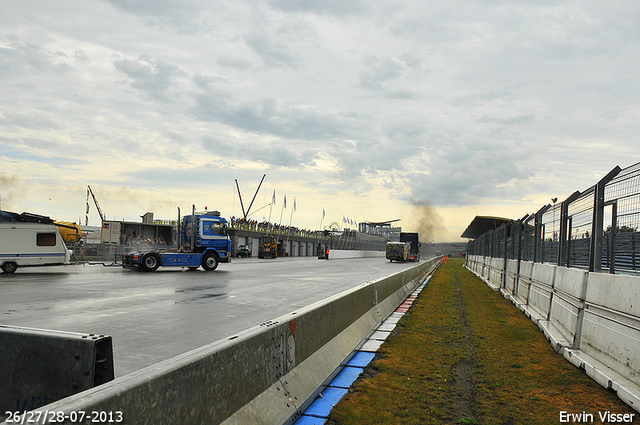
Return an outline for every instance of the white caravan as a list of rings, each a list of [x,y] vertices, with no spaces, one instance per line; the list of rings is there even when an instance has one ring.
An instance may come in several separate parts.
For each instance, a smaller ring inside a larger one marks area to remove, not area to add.
[[[19,214],[0,211],[0,266],[5,273],[13,273],[19,267],[69,264],[72,252],[67,248],[56,226],[50,218],[25,213]]]

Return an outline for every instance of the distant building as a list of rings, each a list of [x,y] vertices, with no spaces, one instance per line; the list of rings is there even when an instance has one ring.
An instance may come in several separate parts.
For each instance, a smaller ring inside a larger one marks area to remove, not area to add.
[[[392,227],[392,224],[400,221],[400,219],[391,220],[382,222],[367,222],[367,221],[359,223],[359,232],[377,236],[381,236],[393,241],[399,241],[400,234],[402,231],[402,227]]]

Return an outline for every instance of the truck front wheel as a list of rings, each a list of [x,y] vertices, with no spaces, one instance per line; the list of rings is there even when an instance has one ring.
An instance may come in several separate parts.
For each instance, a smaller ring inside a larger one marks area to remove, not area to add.
[[[141,261],[140,266],[143,271],[147,271],[152,272],[158,269],[160,266],[161,261],[159,255],[156,253],[147,253],[142,257]]]
[[[13,262],[7,262],[3,264],[2,267],[3,272],[10,274],[15,272],[17,269],[17,264]]]
[[[219,261],[218,256],[214,253],[207,253],[203,258],[202,262],[202,266],[205,271],[211,271],[215,270],[218,266]]]

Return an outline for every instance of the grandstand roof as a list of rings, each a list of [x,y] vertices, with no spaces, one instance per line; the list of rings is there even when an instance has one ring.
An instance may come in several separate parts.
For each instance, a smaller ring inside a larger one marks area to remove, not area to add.
[[[393,219],[395,220],[390,220],[381,222],[363,221],[361,222],[364,223],[376,226],[389,225],[392,223],[400,221],[402,219]]]
[[[461,236],[462,238],[475,239],[477,238],[489,230],[496,229],[505,223],[513,221],[512,219],[498,217],[482,216],[476,216],[466,229]]]

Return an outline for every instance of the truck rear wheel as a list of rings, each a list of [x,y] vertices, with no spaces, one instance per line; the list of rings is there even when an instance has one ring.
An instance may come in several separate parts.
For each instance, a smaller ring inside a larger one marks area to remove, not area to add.
[[[160,267],[161,263],[161,259],[157,253],[148,253],[144,254],[141,260],[140,266],[143,271],[148,271],[152,272],[156,270]]]
[[[219,261],[218,256],[214,253],[206,253],[202,260],[202,266],[205,271],[211,271],[215,270],[218,266]]]
[[[14,273],[17,269],[17,264],[13,262],[7,262],[2,265],[2,269],[4,273],[8,273],[9,274]]]

